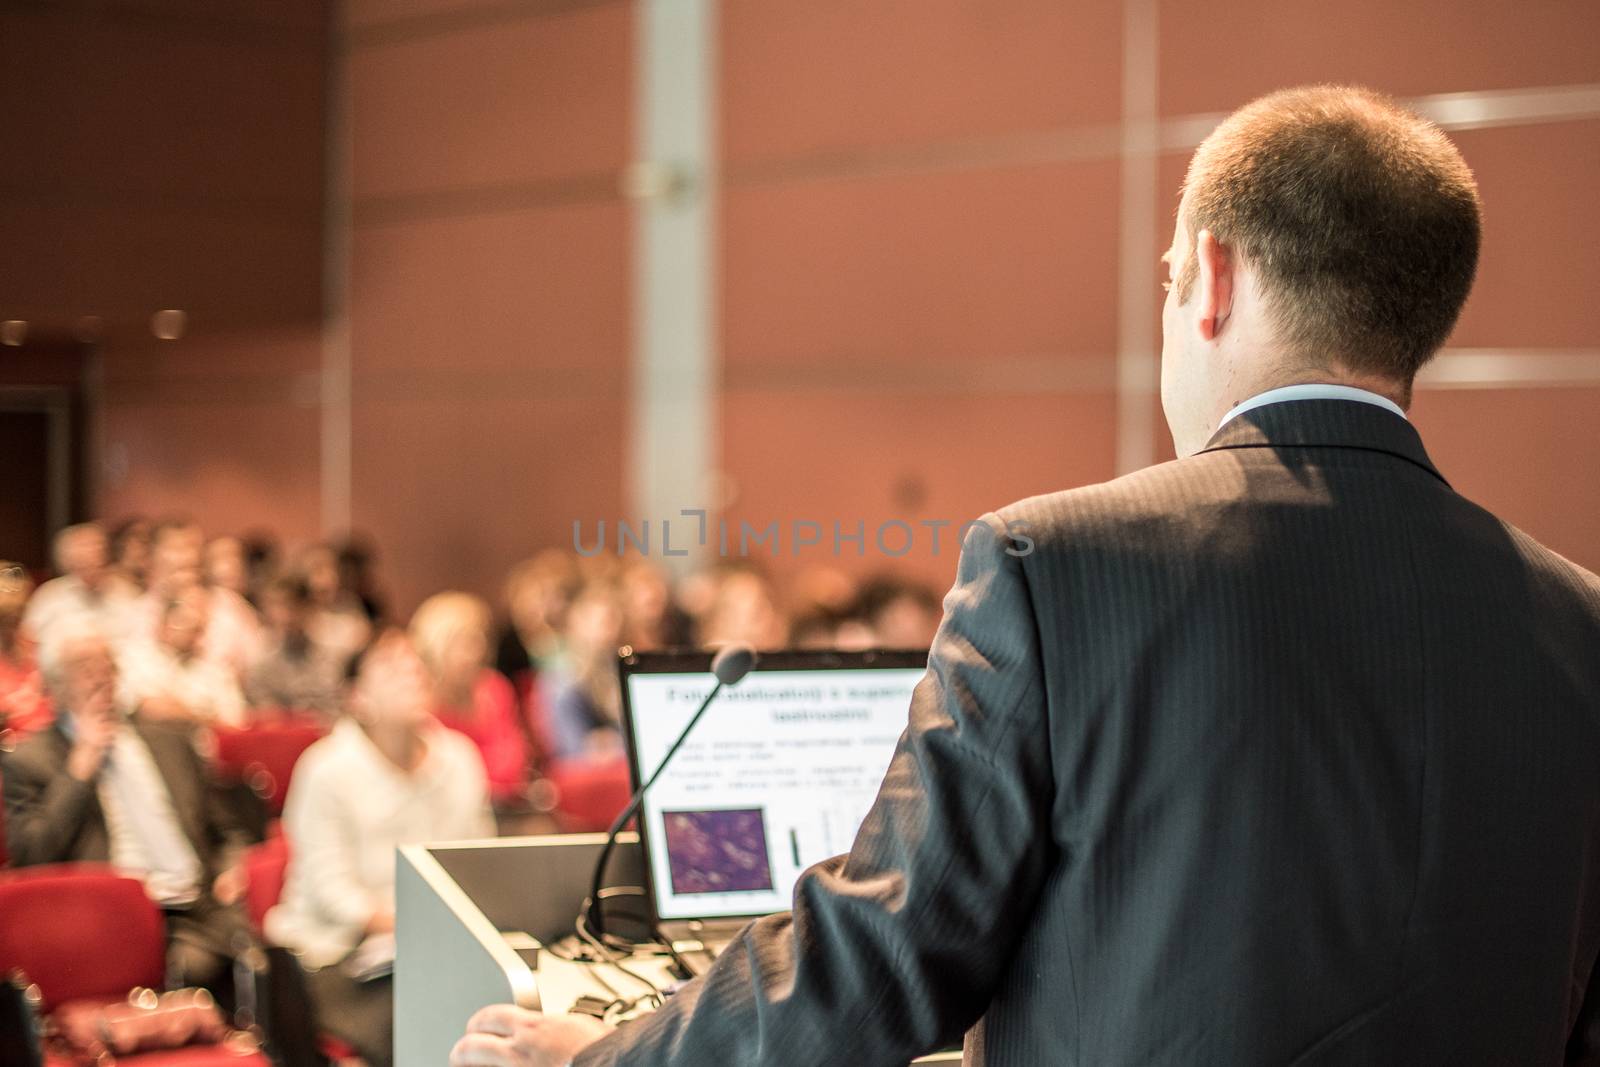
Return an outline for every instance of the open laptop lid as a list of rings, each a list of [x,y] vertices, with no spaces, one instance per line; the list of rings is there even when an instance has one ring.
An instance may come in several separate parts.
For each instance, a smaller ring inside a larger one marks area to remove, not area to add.
[[[926,669],[925,651],[792,651],[763,653],[755,670],[735,687],[723,689],[640,806],[639,827],[645,862],[647,899],[659,921],[744,919],[789,909],[798,873],[815,863],[848,850],[876,794],[907,720],[912,691]],[[634,789],[648,777],[715,683],[709,651],[634,652],[624,649],[620,664],[624,733]]]

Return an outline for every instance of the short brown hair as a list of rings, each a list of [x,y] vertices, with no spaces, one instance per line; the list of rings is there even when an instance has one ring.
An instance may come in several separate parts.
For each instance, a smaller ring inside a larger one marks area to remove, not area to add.
[[[1311,366],[1338,366],[1395,379],[1407,385],[1450,334],[1474,279],[1480,242],[1480,210],[1475,178],[1455,147],[1438,127],[1381,94],[1357,87],[1319,86],[1280,91],[1256,100],[1230,115],[1198,148],[1189,166],[1183,192],[1190,238],[1205,229],[1251,264],[1260,279],[1269,318],[1280,340]],[[1179,274],[1178,296],[1186,301],[1198,269],[1192,254]]]

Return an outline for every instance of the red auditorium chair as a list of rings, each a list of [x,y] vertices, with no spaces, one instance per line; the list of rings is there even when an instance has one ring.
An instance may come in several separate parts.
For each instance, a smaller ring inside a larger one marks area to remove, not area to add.
[[[555,807],[552,813],[562,831],[568,833],[605,831],[626,806],[632,792],[627,761],[620,756],[612,760],[594,761],[581,759],[558,761],[549,766],[548,779],[555,789]]]
[[[6,833],[5,809],[3,803],[0,803],[0,870],[6,869],[9,865],[9,856]],[[15,737],[13,731],[0,725],[0,758],[15,750]],[[3,789],[3,776],[0,776],[0,789]]]
[[[165,970],[165,931],[163,917],[137,880],[120,876],[103,864],[63,864],[20,869],[0,876],[0,974],[19,970],[40,989],[45,1013],[68,1001],[119,1002],[135,987],[161,989]],[[128,1067],[272,1067],[261,1053],[242,1053],[224,1045],[195,1045],[184,1048],[119,1057],[117,1062]],[[68,1067],[68,1063],[46,1055],[46,1067]]]
[[[4,870],[9,867],[9,855],[7,843],[7,834],[4,805],[0,803],[0,870]],[[0,787],[3,787],[3,780],[0,780]]]
[[[275,819],[281,816],[294,766],[305,750],[327,732],[317,720],[293,713],[264,713],[259,720],[243,728],[221,727],[216,729],[216,763],[223,778],[245,783],[264,804],[268,817]]]
[[[278,835],[246,851],[243,862],[246,884],[244,904],[248,920],[258,937],[262,937],[266,913],[278,902],[283,890],[289,853],[287,839]]]

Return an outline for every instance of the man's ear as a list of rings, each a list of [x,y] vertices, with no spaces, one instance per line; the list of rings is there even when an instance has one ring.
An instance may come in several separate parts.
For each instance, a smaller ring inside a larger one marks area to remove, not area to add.
[[[1211,231],[1204,229],[1197,234],[1192,254],[1197,257],[1198,277],[1198,295],[1197,320],[1202,338],[1207,341],[1216,340],[1230,314],[1234,287],[1234,260],[1230,253],[1215,237]]]

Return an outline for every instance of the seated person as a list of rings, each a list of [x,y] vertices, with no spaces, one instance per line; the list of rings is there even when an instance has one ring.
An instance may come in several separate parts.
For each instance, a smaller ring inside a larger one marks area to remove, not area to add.
[[[109,562],[106,584],[109,591],[129,602],[137,601],[146,591],[150,556],[151,524],[142,517],[132,516],[121,521],[111,528],[109,535]]]
[[[523,680],[536,675],[558,656],[562,643],[560,628],[568,608],[581,585],[576,564],[570,553],[557,549],[548,549],[513,568],[506,580],[503,604],[505,619],[495,644],[495,666],[522,691]]]
[[[316,607],[308,628],[314,640],[320,645],[347,659],[362,649],[373,636],[372,623],[359,599],[341,588],[337,553],[328,544],[316,544],[302,551],[296,562],[295,571],[304,577]]]
[[[322,1029],[348,1042],[371,1067],[383,1067],[392,1061],[392,979],[387,976],[360,978],[359,968],[380,955],[394,928],[395,848],[401,844],[490,836],[493,832],[486,776],[477,750],[468,739],[439,725],[430,712],[435,700],[431,680],[408,637],[391,631],[353,661],[347,716],[302,756],[290,786],[283,824],[292,851],[282,900],[266,917],[267,938],[295,952],[306,972]]]
[[[262,597],[268,637],[264,649],[252,665],[246,678],[245,693],[250,707],[313,711],[331,721],[339,713],[342,697],[344,664],[338,655],[313,641],[308,628],[316,606],[304,578],[285,576],[270,582]]]
[[[242,542],[237,538],[230,536],[220,536],[205,543],[202,555],[203,582],[209,588],[228,591],[248,603],[249,584]]]
[[[202,568],[204,536],[199,526],[187,518],[171,518],[156,524],[152,531],[148,591],[138,602],[126,631],[130,643],[156,638],[168,603],[198,584],[210,591],[206,618],[198,646],[199,656],[227,670],[237,683],[259,650],[259,624],[254,608],[241,596],[230,589],[209,584]]]
[[[221,821],[203,758],[196,751],[192,731],[182,723],[123,718],[116,705],[116,666],[104,636],[84,624],[63,636],[47,661],[47,673],[59,711],[53,727],[27,738],[4,763],[4,798],[11,862],[18,866],[79,861],[107,862],[143,882],[150,897],[168,912],[168,984],[207,986],[226,1000],[231,978],[230,957],[250,940],[238,902],[243,886],[242,874],[233,861],[244,844],[241,831]]]
[[[200,585],[190,585],[163,603],[153,638],[131,642],[122,655],[121,704],[151,719],[174,719],[195,723],[240,726],[245,722],[245,702],[233,675],[225,666],[202,655],[201,641],[208,625],[211,593]]]
[[[706,611],[699,619],[698,640],[703,647],[715,649],[731,643],[746,642],[761,650],[785,648],[788,639],[786,619],[777,606],[777,598],[771,582],[761,570],[743,560],[726,560],[719,564]]]
[[[54,558],[60,576],[45,582],[34,592],[24,614],[24,628],[41,647],[47,649],[57,636],[77,624],[92,624],[113,640],[119,639],[127,629],[135,601],[109,583],[106,537],[101,528],[92,522],[63,528],[54,539]]]
[[[942,617],[942,599],[936,591],[923,584],[892,575],[883,575],[864,583],[856,605],[856,613],[869,625],[872,636],[872,647],[894,649],[924,649],[930,647]]]
[[[603,760],[621,757],[621,697],[617,672],[617,649],[621,641],[624,616],[616,586],[604,581],[592,581],[582,588],[565,615],[562,651],[540,675],[538,696],[549,711],[549,732],[555,760],[588,759]]]
[[[524,800],[528,774],[526,736],[518,720],[515,691],[506,677],[488,666],[491,613],[487,603],[473,595],[449,591],[428,598],[413,615],[409,631],[419,655],[432,675],[435,697],[434,715],[446,726],[468,736],[479,748],[490,783],[491,797],[497,808],[513,807]]]
[[[33,583],[19,564],[0,561],[0,741],[15,743],[27,735],[51,725],[54,717],[49,698],[45,691],[32,640],[22,629],[21,622]]]

